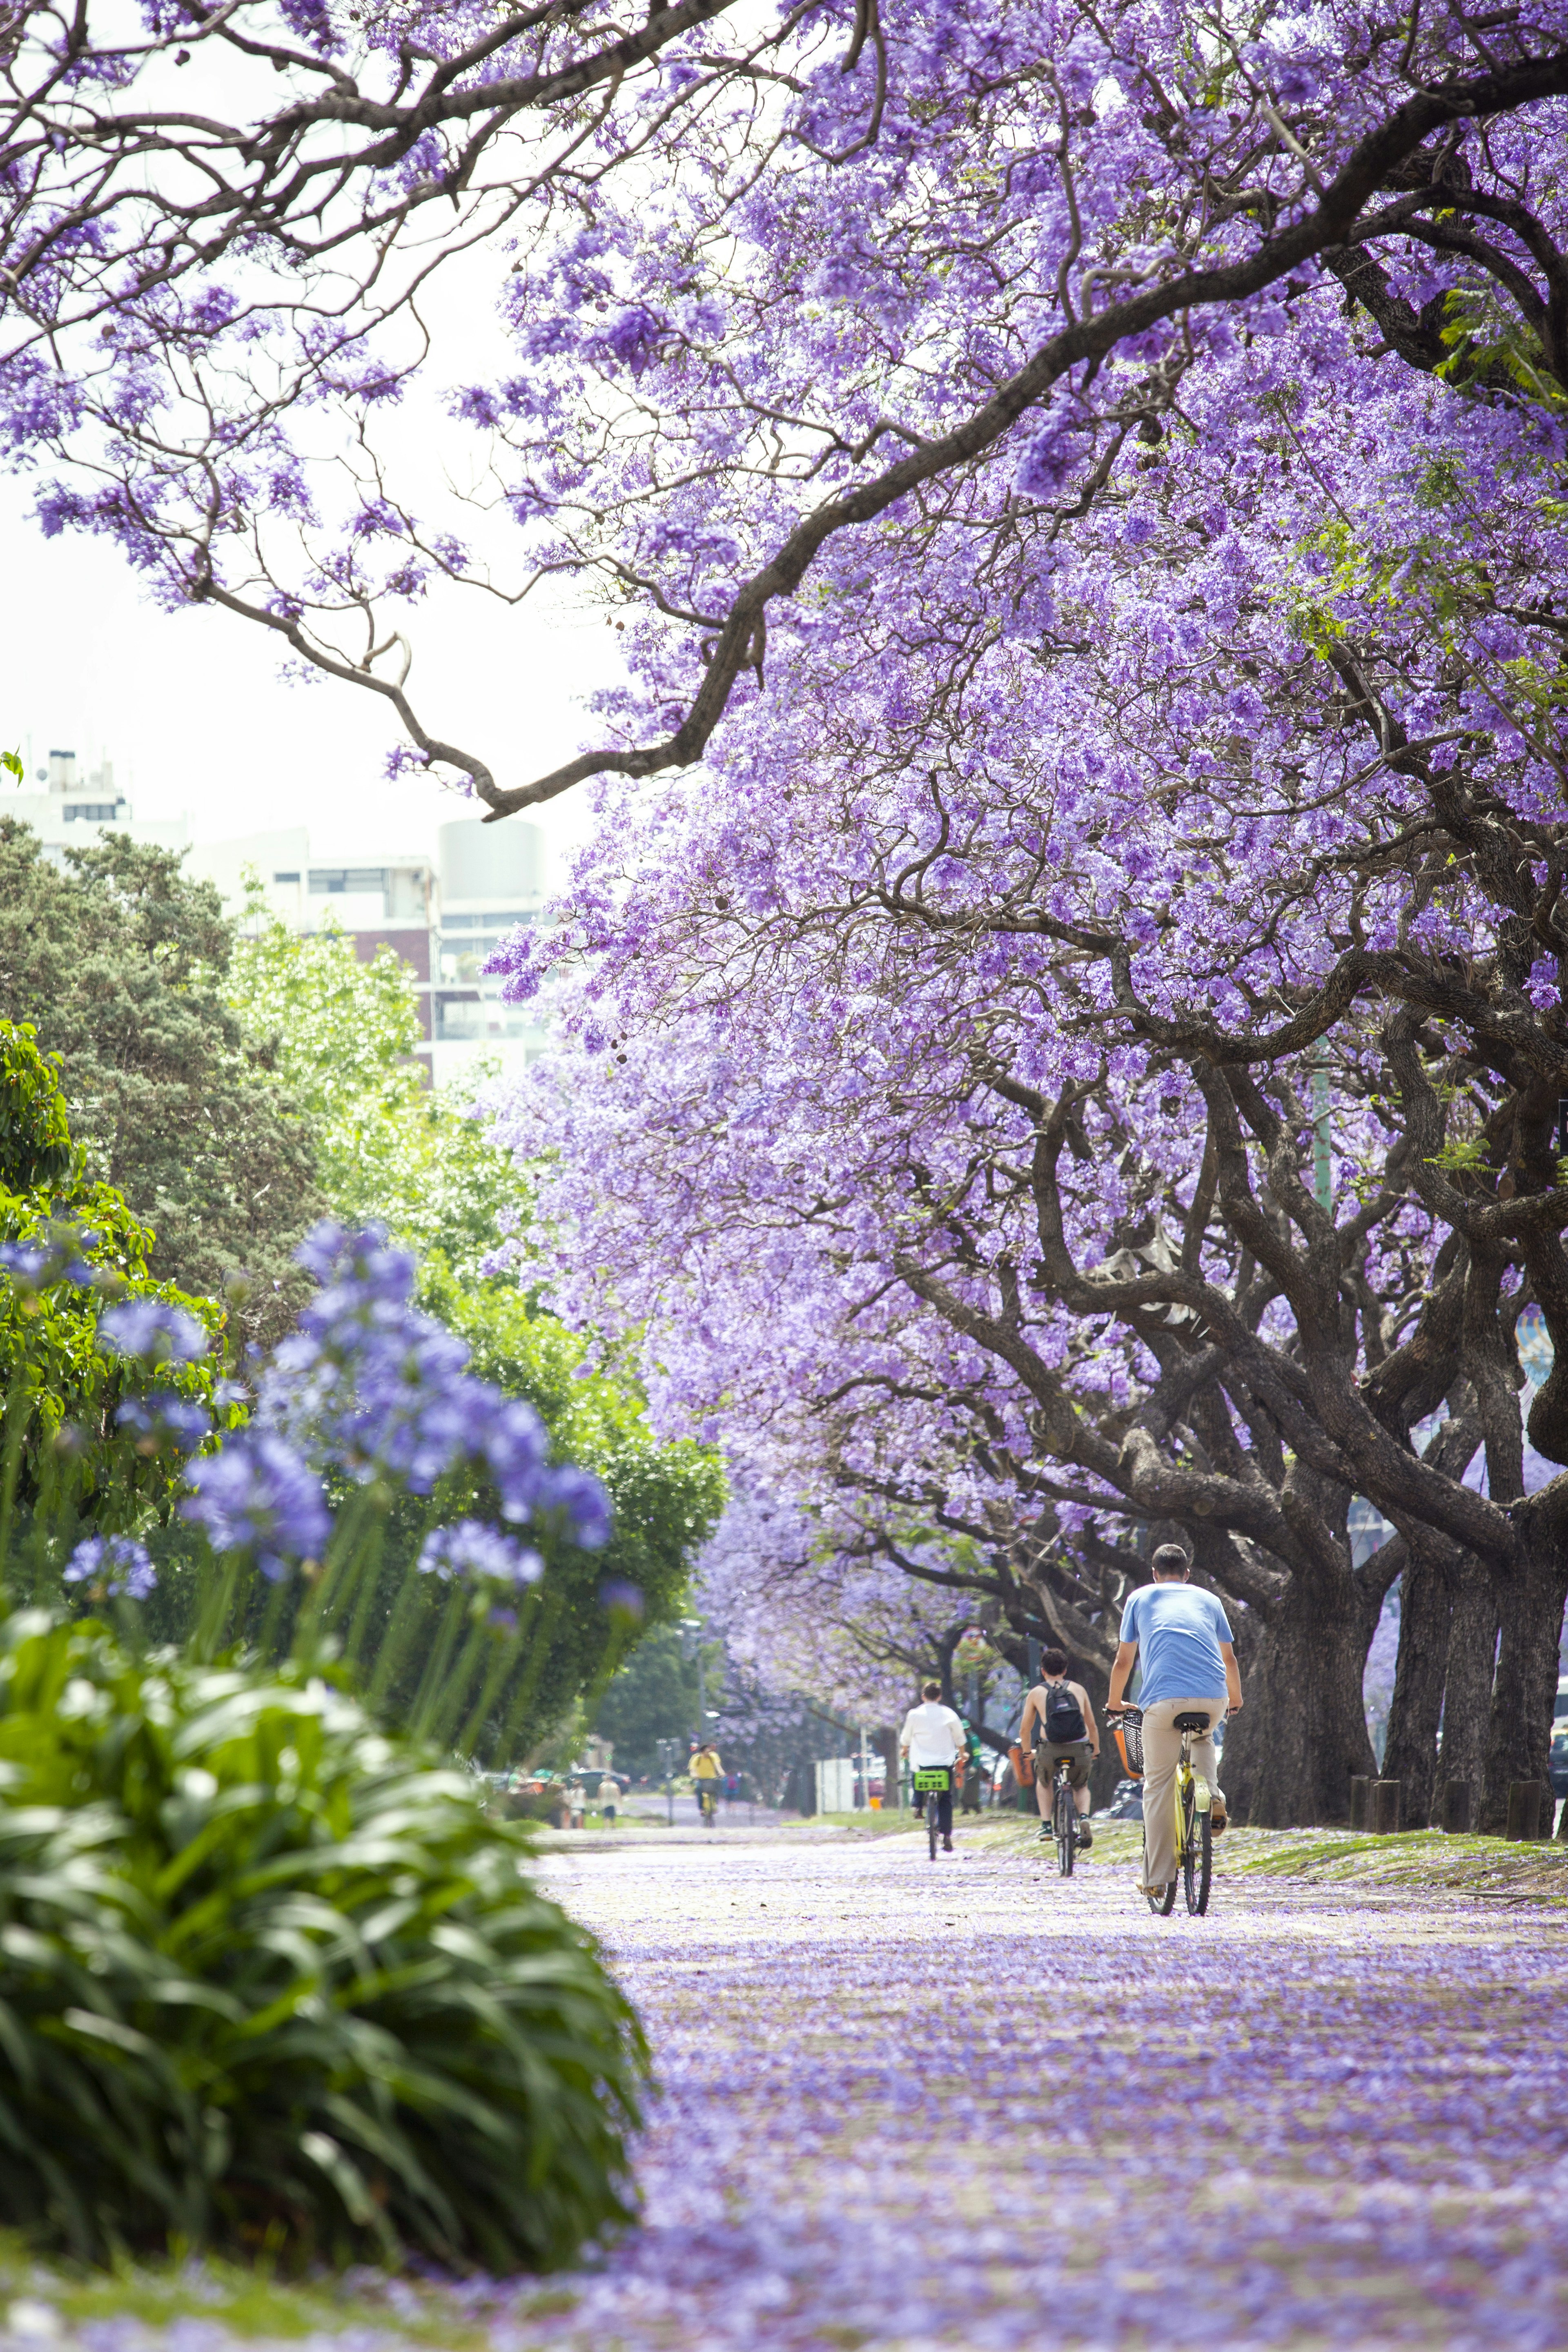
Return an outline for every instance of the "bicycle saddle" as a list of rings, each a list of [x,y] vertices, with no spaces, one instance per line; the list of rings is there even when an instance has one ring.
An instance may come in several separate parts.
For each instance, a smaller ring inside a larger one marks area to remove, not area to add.
[[[1209,1727],[1211,1717],[1205,1713],[1192,1712],[1179,1715],[1173,1719],[1173,1727],[1180,1732],[1203,1732]]]

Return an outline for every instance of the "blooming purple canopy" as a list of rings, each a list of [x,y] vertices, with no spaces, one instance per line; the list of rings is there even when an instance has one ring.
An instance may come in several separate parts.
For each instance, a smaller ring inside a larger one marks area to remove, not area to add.
[[[596,772],[646,776],[697,759],[719,727],[856,620],[890,572],[984,567],[989,541],[1048,509],[1063,540],[1129,434],[1157,437],[1243,346],[1286,337],[1300,302],[1344,289],[1364,327],[1337,381],[1353,404],[1378,360],[1492,384],[1563,382],[1558,141],[1568,58],[1560,0],[1530,0],[1484,28],[1453,0],[1398,24],[1356,4],[1209,17],[1151,0],[1104,12],[1075,0],[1026,9],[919,0],[891,27],[850,0],[731,14],[724,0],[689,0],[612,37],[567,16],[485,18],[413,4],[374,22],[322,0],[287,35],[244,2],[217,19],[172,21],[57,58],[52,16],[29,16],[16,69],[17,137],[0,389],[15,446],[58,454],[41,519],[112,534],[171,602],[207,599],[280,635],[304,659],[388,700],[425,761],[455,766],[496,810],[521,806]],[[522,535],[526,577],[595,572],[632,614],[630,686],[607,672],[600,743],[545,779],[502,786],[481,758],[435,735],[407,700],[405,638],[387,614],[466,566],[464,517],[422,512],[374,451],[376,414],[429,364],[406,305],[445,254],[489,250],[519,356],[502,379],[448,387],[459,427],[480,436]],[[310,436],[341,412],[345,498],[331,498]],[[1015,600],[1016,626],[1048,625],[1048,587]],[[183,105],[147,111],[174,46]],[[205,190],[194,227],[185,194],[193,164]]]

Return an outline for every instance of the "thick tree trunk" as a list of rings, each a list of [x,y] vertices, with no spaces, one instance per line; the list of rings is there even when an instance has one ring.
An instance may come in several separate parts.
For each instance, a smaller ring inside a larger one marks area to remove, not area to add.
[[[1568,1479],[1559,1479],[1548,1489],[1512,1507],[1518,1538],[1516,1563],[1502,1590],[1500,1642],[1488,1738],[1480,1828],[1490,1832],[1501,1830],[1506,1822],[1509,1782],[1547,1779],[1564,1601],[1568,1595]]]
[[[875,1744],[882,1761],[884,1790],[882,1807],[884,1811],[899,1811],[900,1801],[900,1763],[899,1732],[896,1727],[884,1727],[875,1734]]]
[[[1439,1563],[1417,1547],[1409,1547],[1401,1581],[1400,1632],[1395,1679],[1382,1765],[1382,1778],[1402,1784],[1402,1822],[1405,1828],[1426,1827],[1431,1819],[1452,1613],[1452,1593]]]
[[[1244,1675],[1244,1709],[1226,1731],[1221,1777],[1234,1818],[1256,1826],[1280,1827],[1348,1822],[1351,1778],[1375,1775],[1375,1761],[1365,1725],[1362,1683],[1373,1623],[1347,1569],[1340,1574],[1297,1571],[1260,1627]]]
[[[1069,1661],[1069,1673],[1081,1681],[1091,1701],[1100,1735],[1100,1757],[1092,1769],[1089,1784],[1092,1809],[1109,1804],[1120,1780],[1124,1776],[1121,1759],[1104,1711],[1109,1690],[1109,1674],[1096,1662],[1080,1656]]]
[[[1467,1555],[1454,1577],[1437,1780],[1465,1782],[1472,1788],[1472,1818],[1479,1822],[1482,1778],[1492,1696],[1500,1610],[1500,1582],[1486,1564],[1473,1555]]]

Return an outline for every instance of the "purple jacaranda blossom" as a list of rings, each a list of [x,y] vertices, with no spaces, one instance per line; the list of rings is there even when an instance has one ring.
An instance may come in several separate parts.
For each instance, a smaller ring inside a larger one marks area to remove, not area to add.
[[[292,1445],[270,1430],[249,1428],[228,1437],[219,1452],[195,1459],[185,1475],[193,1492],[180,1506],[182,1517],[202,1528],[216,1552],[250,1551],[262,1572],[274,1581],[286,1572],[289,1562],[321,1553],[331,1528],[319,1479]]]
[[[157,1299],[137,1299],[111,1307],[100,1316],[98,1326],[101,1339],[119,1352],[154,1365],[168,1361],[194,1361],[207,1351],[208,1336],[200,1324],[183,1310]]]
[[[485,1580],[519,1585],[533,1584],[542,1573],[542,1562],[537,1553],[487,1523],[469,1518],[433,1530],[425,1539],[418,1559],[419,1570],[446,1580]]]
[[[124,1597],[138,1601],[145,1600],[156,1587],[157,1575],[144,1545],[128,1536],[90,1537],[76,1546],[62,1573],[66,1585],[86,1584],[101,1588],[106,1597]]]
[[[600,1585],[600,1599],[606,1608],[640,1620],[646,1610],[645,1595],[638,1586],[624,1580],[611,1579]]]
[[[144,1447],[153,1450],[166,1444],[182,1453],[194,1453],[212,1432],[211,1416],[200,1403],[168,1391],[153,1391],[142,1396],[127,1398],[116,1412],[116,1426],[133,1434]]]

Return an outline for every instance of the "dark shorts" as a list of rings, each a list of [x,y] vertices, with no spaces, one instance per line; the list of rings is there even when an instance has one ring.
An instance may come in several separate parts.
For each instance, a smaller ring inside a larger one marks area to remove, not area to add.
[[[1092,1748],[1086,1740],[1060,1746],[1043,1743],[1036,1748],[1035,1764],[1037,1778],[1048,1785],[1054,1777],[1054,1768],[1058,1759],[1066,1759],[1069,1765],[1069,1785],[1076,1790],[1088,1785],[1093,1759]]]

